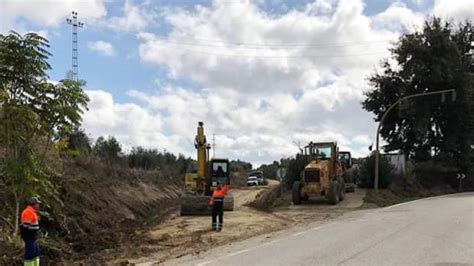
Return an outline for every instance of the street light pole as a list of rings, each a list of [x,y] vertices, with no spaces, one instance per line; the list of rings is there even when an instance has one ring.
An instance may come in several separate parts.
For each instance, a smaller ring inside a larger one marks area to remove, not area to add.
[[[376,140],[375,161],[375,167],[374,188],[375,192],[378,193],[379,173],[379,138],[380,130],[382,126],[384,120],[389,112],[402,101],[413,98],[418,97],[445,93],[452,92],[453,94],[452,100],[453,99],[454,101],[455,97],[455,91],[454,89],[450,89],[448,90],[444,90],[432,92],[420,93],[407,96],[399,99],[386,110],[381,119],[378,126],[376,136]]]

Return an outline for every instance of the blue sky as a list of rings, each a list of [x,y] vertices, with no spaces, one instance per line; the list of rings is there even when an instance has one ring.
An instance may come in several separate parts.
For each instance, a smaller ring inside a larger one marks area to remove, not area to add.
[[[217,134],[217,152],[222,157],[240,158],[258,164],[293,155],[297,150],[297,143],[322,140],[337,140],[341,146],[359,156],[367,155],[367,146],[372,143],[375,127],[371,115],[362,110],[360,106],[364,91],[370,89],[365,78],[376,70],[381,60],[390,56],[386,48],[402,33],[419,29],[424,19],[434,14],[456,21],[474,17],[474,12],[468,0],[451,1],[443,0],[295,0],[291,1],[277,0],[182,0],[178,1],[150,0],[111,1],[101,0],[20,0],[0,0],[1,21],[0,32],[5,33],[12,29],[21,32],[35,31],[47,36],[51,45],[51,80],[61,80],[71,68],[71,27],[64,21],[74,9],[86,26],[79,30],[79,78],[87,81],[87,92],[91,98],[90,111],[85,114],[83,126],[91,136],[112,135],[118,138],[126,149],[138,145],[168,150],[194,156],[192,143],[197,121],[204,120],[209,134]]]

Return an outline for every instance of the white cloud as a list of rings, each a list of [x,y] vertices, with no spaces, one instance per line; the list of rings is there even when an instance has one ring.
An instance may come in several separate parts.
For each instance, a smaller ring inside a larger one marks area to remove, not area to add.
[[[106,16],[106,11],[105,4],[106,0],[83,0],[79,1],[75,0],[64,0],[60,1],[56,0],[31,0],[27,1],[21,0],[1,0],[0,5],[1,15],[0,32],[7,32],[11,30],[25,31],[25,26],[21,20],[26,20],[39,27],[56,27],[62,23],[64,23],[66,18],[70,16],[73,10],[78,12],[80,20],[87,22]]]
[[[101,90],[87,90],[86,92],[90,98],[89,106],[89,110],[84,113],[82,125],[93,138],[106,135],[116,137],[123,146],[143,146],[151,148],[156,148],[172,150],[178,150],[176,136],[165,136],[160,132],[163,130],[161,116],[145,109],[135,104],[123,104],[114,102],[113,96],[109,93]]]
[[[416,12],[410,9],[403,3],[399,2],[395,2],[390,5],[386,10],[378,14],[373,18],[372,22],[374,27],[379,28],[383,28],[392,30],[397,31],[404,30],[413,31],[417,29],[420,29],[424,21],[425,17],[422,13]]]
[[[362,15],[363,5],[361,1],[340,1],[331,14],[314,15],[306,10],[299,12],[293,10],[279,17],[272,17],[248,2],[237,5],[225,5],[218,2],[211,8],[199,7],[193,12],[178,9],[165,12],[165,18],[171,27],[171,31],[166,38],[155,36],[150,33],[142,33],[138,35],[142,42],[139,49],[139,54],[144,62],[155,64],[166,67],[173,78],[189,78],[205,87],[215,90],[225,90],[229,89],[262,96],[272,92],[291,92],[318,89],[322,84],[331,83],[348,75],[363,75],[366,69],[377,63],[381,55],[388,55],[386,48],[389,40],[395,38],[394,34],[385,30],[374,30],[371,26],[371,19]],[[325,11],[332,8],[330,1],[317,1],[313,5],[326,7]],[[348,93],[355,96],[354,87],[346,87]],[[323,100],[332,100],[334,95],[327,94]]]
[[[94,42],[88,42],[87,46],[88,46],[89,49],[97,52],[100,54],[107,56],[114,56],[115,54],[115,50],[111,43],[103,41],[96,41]]]
[[[467,19],[474,20],[474,4],[472,0],[458,0],[454,1],[450,0],[435,0],[433,11],[434,15],[440,16],[446,19],[452,19],[457,22],[463,22]]]
[[[144,6],[134,5],[128,0],[126,0],[123,9],[124,16],[118,16],[112,17],[102,22],[102,26],[107,27],[116,31],[122,31],[126,32],[135,31],[140,31],[146,29],[154,20],[154,13],[146,9],[146,2]]]
[[[65,22],[66,18],[71,17],[71,12],[76,10],[80,21],[84,22],[86,27],[97,28],[107,28],[116,31],[130,32],[144,30],[154,21],[155,17],[153,10],[149,8],[150,4],[147,0],[140,4],[132,4],[131,0],[126,0],[122,8],[123,12],[123,16],[115,16],[107,18],[107,4],[111,2],[108,0],[60,0],[0,0],[0,7],[2,13],[0,27],[0,32],[6,33],[11,30],[22,32],[31,31],[26,26],[25,21],[29,22],[35,27],[44,28],[57,27]]]
[[[264,163],[293,155],[298,151],[297,147],[293,142],[307,143],[311,140],[328,141],[338,141],[342,149],[352,151],[355,156],[362,155],[356,151],[358,142],[350,139],[340,127],[329,124],[317,129],[312,125],[301,127],[298,132],[292,132],[294,125],[286,128],[283,121],[274,120],[283,115],[275,112],[277,108],[271,107],[266,111],[260,113],[256,112],[258,104],[243,107],[235,100],[229,100],[213,93],[195,93],[179,88],[169,88],[158,95],[150,95],[136,91],[132,91],[128,94],[146,103],[145,107],[135,104],[123,104],[115,102],[111,94],[101,90],[89,90],[85,92],[90,96],[89,110],[83,116],[83,126],[94,139],[100,136],[115,136],[126,149],[135,146],[141,146],[180,153],[195,157],[193,142],[198,121],[205,121],[205,129],[209,139],[212,134],[216,134],[216,156],[247,160],[257,164]],[[280,129],[275,131],[275,126]],[[348,129],[349,135],[352,129]]]

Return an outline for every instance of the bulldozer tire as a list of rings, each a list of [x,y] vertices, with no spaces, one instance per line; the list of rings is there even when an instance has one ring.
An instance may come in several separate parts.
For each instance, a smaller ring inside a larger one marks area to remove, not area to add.
[[[300,193],[301,187],[301,183],[299,181],[295,181],[293,184],[292,191],[292,201],[294,205],[298,205],[301,204],[301,197]]]
[[[340,187],[340,196],[339,194],[340,201],[343,201],[345,198],[345,186],[344,182],[342,182],[339,187]]]
[[[330,203],[334,205],[338,204],[340,199],[339,186],[339,182],[336,181],[332,181],[330,187],[330,191],[328,195],[328,199]]]

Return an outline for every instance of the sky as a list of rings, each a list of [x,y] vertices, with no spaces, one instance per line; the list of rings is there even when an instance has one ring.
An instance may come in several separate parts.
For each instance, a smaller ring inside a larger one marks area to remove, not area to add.
[[[361,108],[364,92],[372,89],[366,78],[380,71],[380,62],[391,57],[389,49],[401,34],[415,31],[421,28],[424,20],[434,15],[456,22],[474,18],[474,0],[212,0],[41,0],[0,0],[0,34],[6,34],[12,30],[22,33],[37,32],[50,40],[51,63],[50,80],[55,81],[63,79],[71,68],[71,26],[65,22],[75,10],[84,27],[79,29],[79,78],[88,82],[85,89],[90,99],[89,110],[84,113],[82,127],[91,138],[102,136],[115,136],[127,152],[134,145],[196,157],[193,143],[198,121],[203,121],[209,142],[215,137],[215,156],[245,160],[257,165],[292,156],[309,141],[337,141],[341,150],[350,150],[355,157],[368,155],[368,146],[374,143],[376,125],[371,114]]]

